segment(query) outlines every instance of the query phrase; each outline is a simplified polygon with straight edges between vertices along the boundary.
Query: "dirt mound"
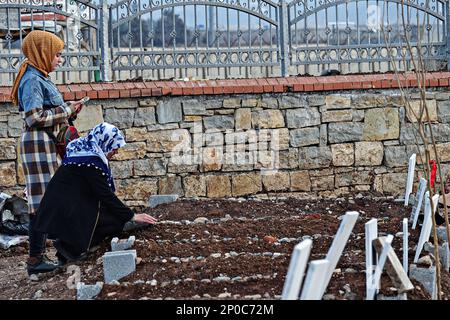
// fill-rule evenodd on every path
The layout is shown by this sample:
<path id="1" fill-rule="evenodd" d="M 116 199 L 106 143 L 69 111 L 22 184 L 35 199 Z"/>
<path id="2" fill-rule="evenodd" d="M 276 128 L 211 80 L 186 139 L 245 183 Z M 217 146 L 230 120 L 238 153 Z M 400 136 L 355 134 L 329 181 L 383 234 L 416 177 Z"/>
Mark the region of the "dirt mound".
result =
<path id="1" fill-rule="evenodd" d="M 326 255 L 341 221 L 341 216 L 347 211 L 359 211 L 360 215 L 326 291 L 326 299 L 365 299 L 365 277 L 364 224 L 372 218 L 378 218 L 378 234 L 396 234 L 402 230 L 402 219 L 410 215 L 411 208 L 405 208 L 403 204 L 384 199 L 342 199 L 317 201 L 293 199 L 263 200 L 183 200 L 146 210 L 161 221 L 157 225 L 137 231 L 125 233 L 120 237 L 136 236 L 135 248 L 139 257 L 136 272 L 121 280 L 119 285 L 105 285 L 97 299 L 279 299 L 281 294 L 293 247 L 304 238 L 313 238 L 313 244 L 310 260 L 323 259 Z M 74 283 L 79 280 L 89 284 L 104 280 L 101 259 L 105 251 L 111 250 L 106 240 L 100 248 L 84 261 L 53 274 L 46 275 L 38 282 L 29 281 L 23 268 L 28 245 L 10 248 L 6 251 L 0 251 L 0 299 L 75 299 Z M 414 282 L 416 289 L 408 294 L 408 299 L 430 299 L 421 284 Z M 381 293 L 388 296 L 397 293 L 387 276 L 383 275 Z M 409 239 L 409 255 L 411 263 L 419 234 L 418 230 L 412 230 Z M 399 234 L 394 238 L 393 247 L 397 255 L 401 257 L 402 238 Z M 449 277 L 447 272 L 443 277 L 446 284 L 442 287 L 447 298 L 450 292 Z"/>

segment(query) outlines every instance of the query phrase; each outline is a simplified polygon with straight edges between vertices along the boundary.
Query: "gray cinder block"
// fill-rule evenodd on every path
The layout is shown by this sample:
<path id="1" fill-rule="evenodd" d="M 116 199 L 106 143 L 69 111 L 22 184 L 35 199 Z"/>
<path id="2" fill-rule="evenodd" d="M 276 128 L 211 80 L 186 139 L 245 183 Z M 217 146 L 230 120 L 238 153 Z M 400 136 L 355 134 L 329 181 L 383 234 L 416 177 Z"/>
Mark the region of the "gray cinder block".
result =
<path id="1" fill-rule="evenodd" d="M 79 282 L 78 284 L 77 282 L 77 300 L 90 300 L 95 299 L 95 298 L 101 291 L 103 287 L 103 282 L 98 282 L 94 285 L 87 285 L 83 282 Z"/>
<path id="2" fill-rule="evenodd" d="M 131 236 L 127 239 L 120 239 L 120 240 L 116 237 L 112 239 L 111 244 L 111 251 L 119 251 L 126 250 L 130 248 L 134 245 L 135 240 L 135 236 Z"/>
<path id="3" fill-rule="evenodd" d="M 378 294 L 377 296 L 377 300 L 407 300 L 407 296 L 406 293 L 402 293 L 392 296 L 386 296 L 382 294 Z"/>
<path id="4" fill-rule="evenodd" d="M 421 283 L 427 291 L 431 296 L 433 300 L 437 300 L 436 274 L 436 268 L 435 266 L 428 268 L 421 268 L 414 264 L 410 265 L 409 275 L 410 279 L 414 279 Z"/>
<path id="5" fill-rule="evenodd" d="M 136 250 L 127 250 L 123 251 L 118 251 L 108 252 L 104 254 L 103 259 L 103 266 L 105 282 L 108 284 L 115 280 L 118 280 L 130 274 L 135 271 L 136 267 Z"/>
<path id="6" fill-rule="evenodd" d="M 444 269 L 448 271 L 450 267 L 449 248 L 448 244 L 445 240 L 441 246 L 439 246 L 439 258 L 442 265 Z M 424 249 L 430 253 L 434 255 L 434 246 L 431 242 L 426 242 L 424 246 Z"/>
<path id="7" fill-rule="evenodd" d="M 161 204 L 174 202 L 175 201 L 177 200 L 179 196 L 176 194 L 172 194 L 170 195 L 154 195 L 150 196 L 149 202 L 149 206 L 152 208 L 153 208 Z"/>

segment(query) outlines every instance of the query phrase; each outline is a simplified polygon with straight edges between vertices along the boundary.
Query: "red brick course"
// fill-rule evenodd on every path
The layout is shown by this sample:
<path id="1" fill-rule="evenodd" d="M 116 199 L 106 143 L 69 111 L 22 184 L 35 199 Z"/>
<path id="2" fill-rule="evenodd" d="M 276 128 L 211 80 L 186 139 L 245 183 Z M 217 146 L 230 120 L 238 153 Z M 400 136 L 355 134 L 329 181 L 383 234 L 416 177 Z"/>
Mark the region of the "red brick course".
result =
<path id="1" fill-rule="evenodd" d="M 73 100 L 80 99 L 86 95 L 93 99 L 105 99 L 135 97 L 193 95 L 229 94 L 273 93 L 294 92 L 310 92 L 344 90 L 387 89 L 395 89 L 399 87 L 416 87 L 418 83 L 416 75 L 412 73 L 396 75 L 392 73 L 386 74 L 346 75 L 319 77 L 306 76 L 302 77 L 270 78 L 254 79 L 179 81 L 155 81 L 79 84 L 57 85 L 66 100 Z M 426 75 L 425 83 L 427 87 L 449 87 L 450 72 L 433 72 Z M 11 87 L 0 87 L 0 102 L 11 102 L 10 95 Z"/>

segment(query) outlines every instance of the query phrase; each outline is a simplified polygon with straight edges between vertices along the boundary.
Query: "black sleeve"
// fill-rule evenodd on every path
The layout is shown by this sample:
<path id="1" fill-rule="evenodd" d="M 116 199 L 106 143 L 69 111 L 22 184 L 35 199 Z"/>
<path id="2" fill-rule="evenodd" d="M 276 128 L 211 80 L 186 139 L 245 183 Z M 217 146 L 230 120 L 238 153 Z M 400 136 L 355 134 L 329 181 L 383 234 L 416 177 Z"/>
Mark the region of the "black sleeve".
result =
<path id="1" fill-rule="evenodd" d="M 86 178 L 94 194 L 100 201 L 106 208 L 107 206 L 109 212 L 124 221 L 130 221 L 134 215 L 133 211 L 120 200 L 109 187 L 106 180 L 106 176 L 99 170 L 91 167 L 88 171 Z"/>

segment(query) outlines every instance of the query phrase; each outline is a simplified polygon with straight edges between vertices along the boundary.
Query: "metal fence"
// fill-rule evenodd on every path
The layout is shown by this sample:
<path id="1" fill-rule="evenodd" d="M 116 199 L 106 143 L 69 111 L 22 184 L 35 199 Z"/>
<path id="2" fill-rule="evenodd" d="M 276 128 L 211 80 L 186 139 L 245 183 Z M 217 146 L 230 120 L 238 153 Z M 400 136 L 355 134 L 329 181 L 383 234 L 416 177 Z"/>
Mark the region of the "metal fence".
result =
<path id="1" fill-rule="evenodd" d="M 343 73 L 385 72 L 393 70 L 395 62 L 397 70 L 411 69 L 411 51 L 406 48 L 405 33 L 410 40 L 414 57 L 420 51 L 430 70 L 447 69 L 449 35 L 447 21 L 450 21 L 447 1 L 433 0 L 293 0 L 289 2 L 281 0 L 48 0 L 0 0 L 0 85 L 10 85 L 23 57 L 20 51 L 22 40 L 31 30 L 38 29 L 55 33 L 65 40 L 66 46 L 63 53 L 64 63 L 56 73 L 56 83 L 67 83 L 135 79 L 222 78 L 270 77 L 303 74 L 319 75 L 333 69 Z"/>

